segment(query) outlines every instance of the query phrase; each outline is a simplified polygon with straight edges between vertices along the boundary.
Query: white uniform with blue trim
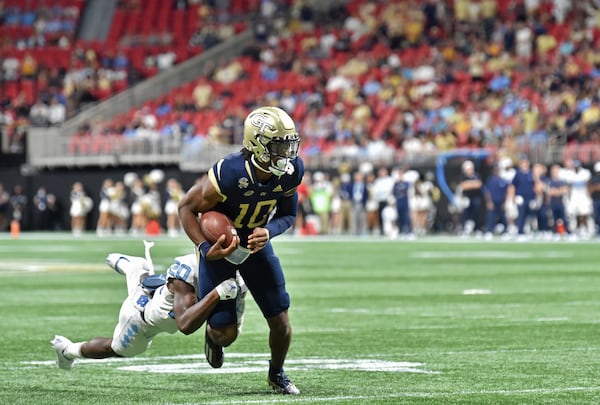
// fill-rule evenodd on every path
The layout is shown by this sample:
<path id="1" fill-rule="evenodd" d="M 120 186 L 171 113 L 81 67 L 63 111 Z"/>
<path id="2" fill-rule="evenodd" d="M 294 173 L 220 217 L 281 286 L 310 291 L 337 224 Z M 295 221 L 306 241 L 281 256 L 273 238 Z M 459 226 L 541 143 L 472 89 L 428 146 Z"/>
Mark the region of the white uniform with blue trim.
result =
<path id="1" fill-rule="evenodd" d="M 122 305 L 119 314 L 119 321 L 114 331 L 112 345 L 113 352 L 125 357 L 131 357 L 141 354 L 149 348 L 154 337 L 159 333 L 164 332 L 172 334 L 178 330 L 173 311 L 174 294 L 168 289 L 166 284 L 158 288 L 151 299 L 139 285 L 133 285 L 127 276 L 129 295 Z M 167 278 L 179 279 L 194 287 L 195 291 L 198 291 L 198 269 L 197 258 L 195 253 L 183 256 L 176 257 L 166 274 Z"/>

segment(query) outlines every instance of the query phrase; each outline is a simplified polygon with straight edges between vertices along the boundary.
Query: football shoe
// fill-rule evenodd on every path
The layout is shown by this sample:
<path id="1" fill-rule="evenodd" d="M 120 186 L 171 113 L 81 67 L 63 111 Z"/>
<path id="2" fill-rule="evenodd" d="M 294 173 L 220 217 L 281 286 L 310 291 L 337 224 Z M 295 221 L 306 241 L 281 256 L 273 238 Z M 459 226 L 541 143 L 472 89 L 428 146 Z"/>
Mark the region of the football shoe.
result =
<path id="1" fill-rule="evenodd" d="M 72 343 L 68 338 L 58 335 L 57 334 L 51 342 L 52 346 L 56 352 L 57 357 L 56 362 L 57 366 L 62 369 L 67 370 L 71 369 L 73 365 L 74 359 L 70 359 L 65 356 L 64 352 L 68 345 Z"/>
<path id="2" fill-rule="evenodd" d="M 286 395 L 296 395 L 300 394 L 300 390 L 295 386 L 287 376 L 283 370 L 278 371 L 280 372 L 275 373 L 269 372 L 268 378 L 268 382 L 275 392 Z"/>
<path id="3" fill-rule="evenodd" d="M 208 329 L 205 332 L 205 345 L 204 347 L 206 359 L 210 366 L 214 368 L 219 368 L 223 365 L 224 359 L 223 347 L 213 342 L 208 333 Z"/>

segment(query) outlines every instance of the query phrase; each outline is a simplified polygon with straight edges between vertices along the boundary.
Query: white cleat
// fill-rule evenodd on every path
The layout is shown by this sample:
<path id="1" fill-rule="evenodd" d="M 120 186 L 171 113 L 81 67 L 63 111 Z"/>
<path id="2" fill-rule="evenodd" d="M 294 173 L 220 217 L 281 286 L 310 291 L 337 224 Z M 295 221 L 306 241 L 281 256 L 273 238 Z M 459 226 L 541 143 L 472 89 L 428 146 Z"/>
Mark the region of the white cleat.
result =
<path id="1" fill-rule="evenodd" d="M 57 357 L 56 362 L 57 366 L 61 369 L 67 370 L 71 369 L 73 365 L 74 359 L 69 359 L 65 356 L 64 351 L 68 345 L 72 343 L 68 338 L 58 335 L 57 334 L 51 342 L 52 346 L 56 352 Z"/>
<path id="2" fill-rule="evenodd" d="M 118 253 L 112 253 L 107 256 L 106 260 L 106 264 L 113 269 L 118 273 L 122 275 L 126 275 L 126 272 L 134 267 L 138 269 L 146 269 L 147 265 L 145 259 L 138 257 L 134 256 L 130 256 Z M 125 265 L 128 263 L 132 264 L 129 266 Z"/>

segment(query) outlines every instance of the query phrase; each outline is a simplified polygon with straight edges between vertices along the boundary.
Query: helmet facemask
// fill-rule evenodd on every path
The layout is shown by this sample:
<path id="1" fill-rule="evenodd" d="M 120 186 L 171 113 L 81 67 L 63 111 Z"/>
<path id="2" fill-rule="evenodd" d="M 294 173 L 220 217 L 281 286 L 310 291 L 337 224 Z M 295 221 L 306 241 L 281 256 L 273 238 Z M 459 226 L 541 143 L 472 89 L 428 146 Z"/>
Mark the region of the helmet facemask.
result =
<path id="1" fill-rule="evenodd" d="M 266 152 L 264 156 L 269 163 L 269 171 L 276 176 L 280 177 L 286 172 L 291 161 L 295 159 L 298 155 L 299 145 L 300 139 L 298 134 L 290 134 L 292 135 L 287 135 L 283 138 L 279 137 L 275 138 L 269 138 L 263 135 L 257 135 L 257 141 L 264 146 Z"/>

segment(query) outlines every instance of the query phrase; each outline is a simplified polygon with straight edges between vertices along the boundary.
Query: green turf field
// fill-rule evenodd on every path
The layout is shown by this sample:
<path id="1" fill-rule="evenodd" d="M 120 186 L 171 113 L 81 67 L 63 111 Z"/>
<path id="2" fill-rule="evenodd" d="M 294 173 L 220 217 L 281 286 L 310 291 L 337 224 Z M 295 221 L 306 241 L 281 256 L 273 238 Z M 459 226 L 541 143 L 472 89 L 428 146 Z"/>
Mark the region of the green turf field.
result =
<path id="1" fill-rule="evenodd" d="M 541 403 L 574 404 L 600 403 L 600 242 L 525 243 L 497 242 L 433 237 L 413 242 L 362 239 L 314 240 L 286 237 L 273 241 L 285 268 L 292 305 L 290 316 L 295 331 L 285 370 L 303 393 L 298 398 L 272 395 L 266 381 L 268 355 L 267 326 L 250 298 L 243 333 L 226 352 L 225 365 L 217 371 L 210 368 L 203 358 L 203 329 L 188 337 L 181 334 L 157 336 L 151 349 L 139 358 L 81 362 L 70 371 L 56 369 L 49 341 L 58 333 L 78 341 L 95 336 L 110 336 L 126 290 L 124 279 L 103 264 L 106 254 L 113 251 L 143 255 L 142 241 L 130 238 L 98 239 L 92 235 L 74 239 L 67 234 L 23 234 L 17 242 L 0 235 L 0 297 L 2 340 L 0 347 L 0 404 L 260 404 L 271 403 L 376 404 L 409 403 L 536 404 Z M 173 256 L 187 253 L 191 245 L 184 239 L 159 238 L 152 252 L 156 267 L 163 272 Z"/>

